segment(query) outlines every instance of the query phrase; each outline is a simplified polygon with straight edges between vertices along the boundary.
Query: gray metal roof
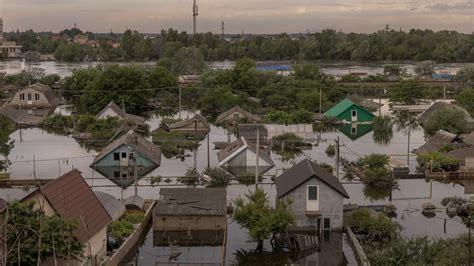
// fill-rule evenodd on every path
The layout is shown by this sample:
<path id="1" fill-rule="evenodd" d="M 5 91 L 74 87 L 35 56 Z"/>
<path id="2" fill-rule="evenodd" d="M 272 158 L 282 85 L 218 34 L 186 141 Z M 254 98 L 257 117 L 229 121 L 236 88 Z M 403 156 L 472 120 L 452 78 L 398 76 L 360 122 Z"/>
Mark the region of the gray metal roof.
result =
<path id="1" fill-rule="evenodd" d="M 217 153 L 219 163 L 220 162 L 224 160 L 230 156 L 234 157 L 240 154 L 235 152 L 244 146 L 251 151 L 256 154 L 256 145 L 253 143 L 247 142 L 245 138 L 243 137 L 242 137 L 231 143 L 226 147 L 222 150 Z M 267 149 L 260 147 L 259 153 L 259 157 L 267 162 L 272 165 L 274 165 L 274 163 L 270 156 L 270 155 Z"/>
<path id="2" fill-rule="evenodd" d="M 123 216 L 126 211 L 125 205 L 121 203 L 118 199 L 111 195 L 107 193 L 98 191 L 94 191 L 95 194 L 101 203 L 114 221 L 119 219 Z"/>
<path id="3" fill-rule="evenodd" d="M 154 213 L 155 215 L 190 216 L 226 216 L 226 201 L 227 197 L 225 188 L 161 188 L 160 191 L 161 198 L 157 203 Z"/>
<path id="4" fill-rule="evenodd" d="M 345 198 L 349 198 L 348 194 L 342 185 L 337 178 L 308 159 L 303 160 L 276 178 L 276 186 L 278 199 L 282 197 L 289 193 L 304 183 L 311 178 L 316 178 L 320 180 L 339 193 Z"/>
<path id="5" fill-rule="evenodd" d="M 172 130 L 178 130 L 193 124 L 196 123 L 197 129 L 198 131 L 204 129 L 208 132 L 210 131 L 210 126 L 205 117 L 199 114 L 195 114 L 192 118 L 174 123 L 170 125 L 169 124 L 169 129 Z"/>
<path id="6" fill-rule="evenodd" d="M 135 207 L 141 210 L 145 209 L 144 208 L 145 201 L 142 197 L 133 195 L 134 196 L 131 196 L 126 199 L 125 198 L 124 204 L 127 209 Z"/>
<path id="7" fill-rule="evenodd" d="M 92 163 L 92 166 L 97 162 L 115 150 L 119 147 L 125 144 L 130 148 L 134 150 L 140 155 L 145 158 L 149 160 L 158 166 L 160 166 L 161 162 L 161 151 L 158 146 L 153 144 L 147 140 L 142 136 L 132 130 L 130 130 L 125 134 L 118 138 L 117 138 L 105 147 L 102 150 L 96 157 Z"/>

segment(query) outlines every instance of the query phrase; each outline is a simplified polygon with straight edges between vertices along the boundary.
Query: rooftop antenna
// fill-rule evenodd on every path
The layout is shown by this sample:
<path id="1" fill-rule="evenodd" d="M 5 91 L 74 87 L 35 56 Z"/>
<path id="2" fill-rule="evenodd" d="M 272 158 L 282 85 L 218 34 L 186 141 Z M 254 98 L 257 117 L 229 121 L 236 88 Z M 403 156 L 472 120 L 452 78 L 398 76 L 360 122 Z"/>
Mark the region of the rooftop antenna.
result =
<path id="1" fill-rule="evenodd" d="M 221 38 L 224 39 L 225 31 L 225 26 L 224 21 L 222 21 L 221 30 L 222 30 L 221 34 Z"/>
<path id="2" fill-rule="evenodd" d="M 193 33 L 194 49 L 193 53 L 194 57 L 194 74 L 197 74 L 197 59 L 196 57 L 197 41 L 196 37 L 197 25 L 198 7 L 196 3 L 196 0 L 194 0 L 193 5 Z"/>

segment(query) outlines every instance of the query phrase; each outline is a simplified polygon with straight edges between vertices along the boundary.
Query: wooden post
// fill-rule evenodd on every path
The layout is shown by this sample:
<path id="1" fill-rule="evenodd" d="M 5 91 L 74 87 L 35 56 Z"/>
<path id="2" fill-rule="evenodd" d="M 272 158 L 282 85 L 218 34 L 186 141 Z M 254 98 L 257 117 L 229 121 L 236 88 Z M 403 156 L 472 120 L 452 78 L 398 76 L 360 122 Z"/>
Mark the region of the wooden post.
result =
<path id="1" fill-rule="evenodd" d="M 210 131 L 207 136 L 207 166 L 209 169 L 210 165 Z"/>
<path id="2" fill-rule="evenodd" d="M 340 144 L 339 137 L 338 135 L 335 141 L 336 143 L 336 177 L 339 181 L 339 172 L 340 156 Z"/>

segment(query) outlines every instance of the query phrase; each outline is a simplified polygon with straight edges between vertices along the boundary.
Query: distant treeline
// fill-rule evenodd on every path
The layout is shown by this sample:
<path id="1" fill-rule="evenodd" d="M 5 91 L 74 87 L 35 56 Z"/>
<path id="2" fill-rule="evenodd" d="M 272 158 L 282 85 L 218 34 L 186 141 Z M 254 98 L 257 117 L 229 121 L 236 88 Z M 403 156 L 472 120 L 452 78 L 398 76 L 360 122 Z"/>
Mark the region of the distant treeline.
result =
<path id="1" fill-rule="evenodd" d="M 186 32 L 179 32 L 174 29 L 162 30 L 161 34 L 149 35 L 129 30 L 122 34 L 106 33 L 97 34 L 90 32 L 83 33 L 80 29 L 66 29 L 57 34 L 51 33 L 37 33 L 31 30 L 23 32 L 13 32 L 5 34 L 7 39 L 23 45 L 25 51 L 54 54 L 58 60 L 71 61 L 94 60 L 104 61 L 155 60 L 165 57 L 172 58 L 180 49 L 191 46 L 196 45 L 205 61 L 234 60 L 245 57 L 257 60 L 347 60 L 362 61 L 385 60 L 433 60 L 439 62 L 474 62 L 474 35 L 461 33 L 454 31 L 438 31 L 413 29 L 407 32 L 388 29 L 369 34 L 357 33 L 344 33 L 329 29 L 317 33 L 303 34 L 255 35 L 236 35 L 223 39 L 220 35 L 211 33 L 199 33 L 194 37 Z M 89 45 L 74 43 L 70 40 L 80 33 L 97 43 L 96 47 Z"/>

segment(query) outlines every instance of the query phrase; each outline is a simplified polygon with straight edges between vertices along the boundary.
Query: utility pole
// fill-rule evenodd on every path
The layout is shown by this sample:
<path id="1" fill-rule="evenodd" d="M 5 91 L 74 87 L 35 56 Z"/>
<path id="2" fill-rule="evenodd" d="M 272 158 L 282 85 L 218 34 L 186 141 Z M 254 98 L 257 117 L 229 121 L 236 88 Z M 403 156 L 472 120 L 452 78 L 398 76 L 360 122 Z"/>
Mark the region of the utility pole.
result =
<path id="1" fill-rule="evenodd" d="M 196 0 L 194 0 L 193 5 L 193 33 L 194 49 L 193 54 L 194 60 L 194 74 L 197 74 L 197 54 L 196 56 L 197 42 L 196 36 L 197 28 L 197 21 L 198 11 L 198 7 L 196 3 Z"/>
<path id="2" fill-rule="evenodd" d="M 34 178 L 36 181 L 36 167 L 35 154 L 33 154 L 33 168 L 34 166 L 33 172 Z"/>
<path id="3" fill-rule="evenodd" d="M 259 128 L 257 125 L 256 140 L 256 160 L 255 177 L 255 186 L 256 190 L 258 189 L 259 169 L 259 148 L 260 142 L 259 137 L 260 139 L 260 133 Z"/>
<path id="4" fill-rule="evenodd" d="M 135 189 L 135 196 L 139 195 L 138 194 L 138 176 L 137 165 L 137 161 L 134 155 L 134 173 Z"/>
<path id="5" fill-rule="evenodd" d="M 336 146 L 336 177 L 339 181 L 339 172 L 340 156 L 340 143 L 339 136 L 337 136 L 336 140 L 335 138 Z"/>
<path id="6" fill-rule="evenodd" d="M 181 103 L 182 105 L 181 98 L 182 94 L 181 93 L 181 85 L 179 85 L 179 101 L 178 114 L 178 118 L 181 119 Z"/>
<path id="7" fill-rule="evenodd" d="M 225 32 L 225 26 L 224 21 L 222 21 L 221 28 L 221 36 L 222 40 L 224 40 Z"/>
<path id="8" fill-rule="evenodd" d="M 207 167 L 210 168 L 210 131 L 207 135 Z"/>
<path id="9" fill-rule="evenodd" d="M 319 94 L 319 119 L 322 119 L 322 90 L 320 87 Z"/>

